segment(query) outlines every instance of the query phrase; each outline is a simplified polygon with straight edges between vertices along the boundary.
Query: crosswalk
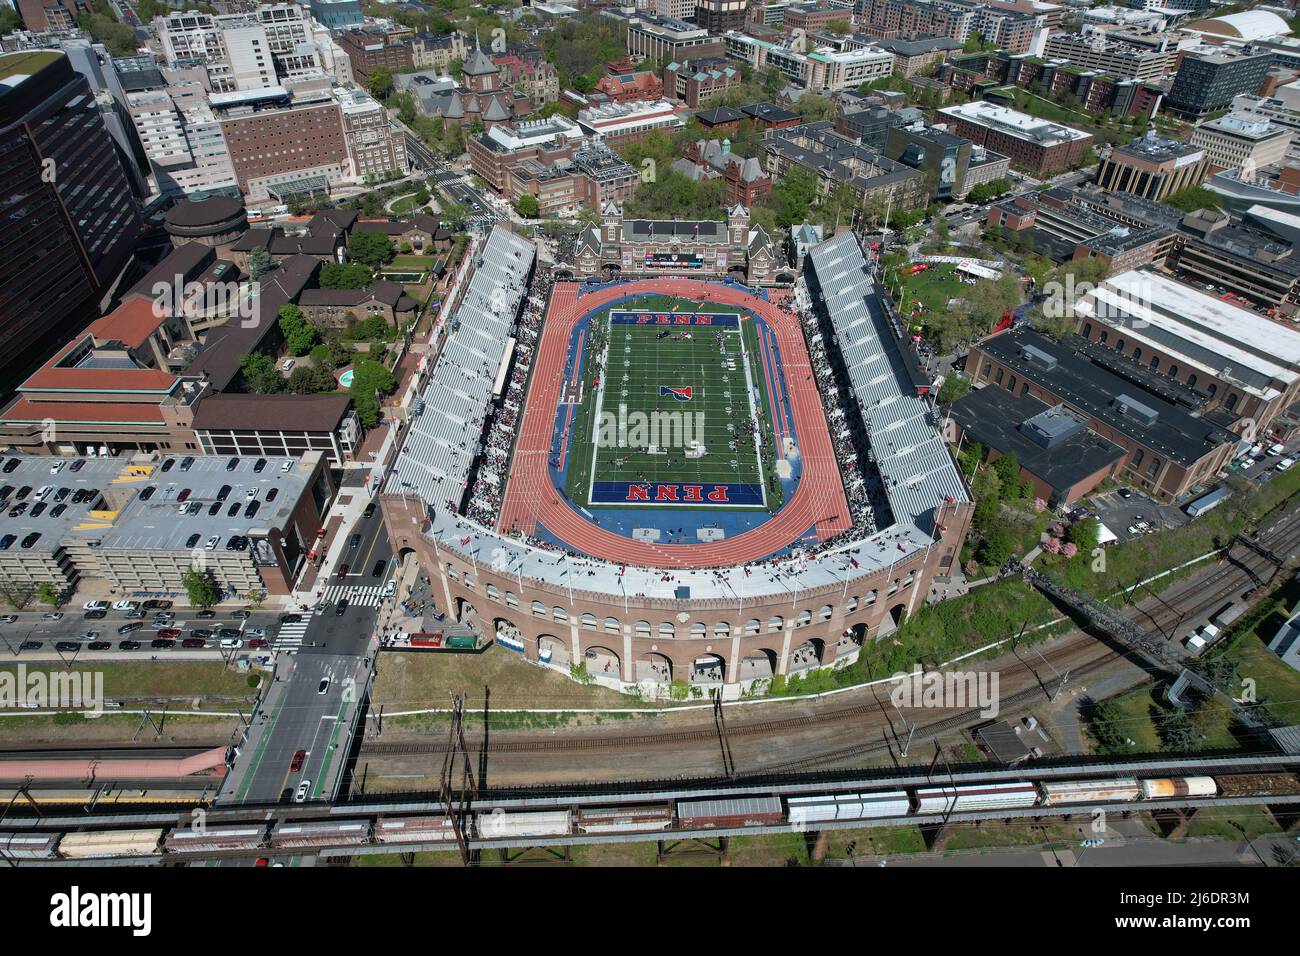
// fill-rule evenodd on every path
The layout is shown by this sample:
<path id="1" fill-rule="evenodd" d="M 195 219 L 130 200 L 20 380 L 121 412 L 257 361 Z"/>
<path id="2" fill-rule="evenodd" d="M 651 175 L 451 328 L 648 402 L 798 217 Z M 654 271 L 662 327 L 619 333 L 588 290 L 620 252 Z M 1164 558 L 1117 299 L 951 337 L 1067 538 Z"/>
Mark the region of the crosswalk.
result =
<path id="1" fill-rule="evenodd" d="M 279 650 L 289 650 L 301 647 L 306 632 L 310 625 L 310 617 L 306 616 L 300 622 L 281 624 L 275 636 L 270 642 L 272 649 Z"/>
<path id="2" fill-rule="evenodd" d="M 327 603 L 334 604 L 341 598 L 347 597 L 349 604 L 361 606 L 379 606 L 383 599 L 383 587 L 379 585 L 368 586 L 346 585 L 332 585 L 325 588 L 322 599 Z"/>

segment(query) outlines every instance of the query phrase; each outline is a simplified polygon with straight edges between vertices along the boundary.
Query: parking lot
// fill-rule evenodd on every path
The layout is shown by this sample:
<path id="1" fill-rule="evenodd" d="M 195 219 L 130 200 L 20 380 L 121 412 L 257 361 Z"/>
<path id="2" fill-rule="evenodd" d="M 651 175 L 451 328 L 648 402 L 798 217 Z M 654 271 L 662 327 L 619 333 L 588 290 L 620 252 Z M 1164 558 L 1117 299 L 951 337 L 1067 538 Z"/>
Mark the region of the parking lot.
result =
<path id="1" fill-rule="evenodd" d="M 1132 540 L 1145 534 L 1181 526 L 1192 519 L 1178 506 L 1159 502 L 1138 491 L 1129 491 L 1130 498 L 1125 499 L 1117 489 L 1102 494 L 1089 496 L 1086 500 L 1086 506 L 1095 510 L 1102 523 L 1114 533 L 1121 542 Z M 1143 521 L 1150 527 L 1148 531 L 1129 531 Z"/>

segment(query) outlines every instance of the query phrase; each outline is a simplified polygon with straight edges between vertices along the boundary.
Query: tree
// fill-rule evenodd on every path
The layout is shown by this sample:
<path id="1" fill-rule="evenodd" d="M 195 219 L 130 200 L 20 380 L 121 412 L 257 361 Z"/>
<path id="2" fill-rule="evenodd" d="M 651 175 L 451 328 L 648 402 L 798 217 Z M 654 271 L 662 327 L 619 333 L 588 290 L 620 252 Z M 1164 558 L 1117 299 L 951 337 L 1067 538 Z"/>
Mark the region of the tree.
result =
<path id="1" fill-rule="evenodd" d="M 537 198 L 531 195 L 526 193 L 519 196 L 515 204 L 516 211 L 521 217 L 530 219 L 535 218 L 539 215 L 539 204 Z"/>
<path id="2" fill-rule="evenodd" d="M 360 289 L 367 285 L 373 278 L 372 269 L 363 263 L 326 263 L 321 267 L 319 275 L 319 283 L 321 288 L 332 289 Z"/>
<path id="3" fill-rule="evenodd" d="M 1100 535 L 1100 521 L 1094 517 L 1087 517 L 1071 525 L 1066 534 L 1067 540 L 1075 545 L 1081 553 L 1091 554 L 1098 546 Z"/>
<path id="4" fill-rule="evenodd" d="M 350 236 L 347 247 L 348 258 L 353 262 L 365 263 L 375 269 L 392 261 L 397 253 L 393 243 L 386 235 L 376 232 L 354 230 Z"/>
<path id="5" fill-rule="evenodd" d="M 1185 188 L 1166 197 L 1162 202 L 1167 205 L 1184 212 L 1193 212 L 1203 208 L 1220 208 L 1223 199 L 1214 191 L 1204 186 L 1196 185 Z"/>
<path id="6" fill-rule="evenodd" d="M 1010 497 L 1018 497 L 1020 477 L 1020 467 L 1017 456 L 1013 451 L 998 457 L 992 464 L 993 469 L 997 472 L 999 478 L 1002 491 L 1001 495 L 1004 499 Z"/>
<path id="7" fill-rule="evenodd" d="M 380 66 L 370 73 L 368 80 L 368 88 L 372 96 L 381 101 L 386 100 L 393 90 L 394 82 L 390 68 Z"/>
<path id="8" fill-rule="evenodd" d="M 831 33 L 838 35 L 845 35 L 851 32 L 851 23 L 846 19 L 838 19 L 828 23 L 828 28 Z"/>
<path id="9" fill-rule="evenodd" d="M 980 204 L 987 202 L 1008 191 L 1011 187 L 1011 183 L 1006 179 L 1000 179 L 978 184 L 972 188 L 965 198 L 970 202 Z"/>
<path id="10" fill-rule="evenodd" d="M 468 219 L 469 211 L 465 205 L 458 203 L 449 203 L 443 207 L 441 216 L 443 224 L 452 231 L 459 232 L 463 230 Z"/>
<path id="11" fill-rule="evenodd" d="M 240 365 L 242 376 L 248 388 L 253 392 L 259 394 L 275 394 L 284 390 L 284 380 L 277 369 L 274 359 L 262 353 L 252 353 L 241 356 Z"/>
<path id="12" fill-rule="evenodd" d="M 948 404 L 956 401 L 969 393 L 971 386 L 970 379 L 954 371 L 946 375 L 937 397 L 939 404 Z"/>
<path id="13" fill-rule="evenodd" d="M 281 307 L 279 311 L 278 324 L 284 336 L 287 348 L 296 356 L 304 355 L 318 342 L 318 333 L 316 328 L 307 321 L 302 312 L 296 305 L 290 303 Z"/>
<path id="14" fill-rule="evenodd" d="M 56 608 L 61 606 L 63 602 L 63 589 L 50 582 L 43 582 L 37 586 L 35 594 L 38 600 L 42 603 Z"/>
<path id="15" fill-rule="evenodd" d="M 395 389 L 396 383 L 388 369 L 380 363 L 372 360 L 363 360 L 354 367 L 351 393 L 353 404 L 360 422 L 364 427 L 372 427 L 378 423 L 381 417 L 377 395 L 388 395 Z"/>
<path id="16" fill-rule="evenodd" d="M 0 35 L 7 35 L 18 30 L 23 29 L 23 21 L 14 8 L 6 6 L 0 6 Z"/>
<path id="17" fill-rule="evenodd" d="M 248 271 L 251 279 L 256 280 L 279 267 L 279 262 L 273 258 L 266 249 L 256 249 L 248 256 Z"/>
<path id="18" fill-rule="evenodd" d="M 181 575 L 181 581 L 186 591 L 189 602 L 192 606 L 206 609 L 211 607 L 219 601 L 219 589 L 215 579 L 210 571 L 196 567 L 190 567 Z"/>
<path id="19" fill-rule="evenodd" d="M 301 366 L 294 369 L 288 379 L 288 390 L 294 394 L 314 394 L 335 391 L 338 386 L 331 369 L 323 365 Z"/>
<path id="20" fill-rule="evenodd" d="M 779 210 L 777 214 L 777 223 L 785 229 L 804 220 L 817 195 L 818 182 L 816 174 L 801 166 L 792 166 L 773 188 L 773 196 L 779 200 Z"/>
<path id="21" fill-rule="evenodd" d="M 977 558 L 984 565 L 990 567 L 1001 567 L 1008 562 L 1014 550 L 1014 541 L 1008 530 L 999 526 L 986 532 L 984 539 L 977 550 Z"/>

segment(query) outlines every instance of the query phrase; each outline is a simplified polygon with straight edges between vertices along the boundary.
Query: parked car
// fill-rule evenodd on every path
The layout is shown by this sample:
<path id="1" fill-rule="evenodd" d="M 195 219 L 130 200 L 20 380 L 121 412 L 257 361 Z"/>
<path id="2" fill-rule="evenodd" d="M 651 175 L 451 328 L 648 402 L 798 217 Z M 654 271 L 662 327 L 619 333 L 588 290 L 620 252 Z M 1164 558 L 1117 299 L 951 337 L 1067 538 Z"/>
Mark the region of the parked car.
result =
<path id="1" fill-rule="evenodd" d="M 118 611 L 125 611 L 134 609 L 138 607 L 138 603 L 128 600 L 122 600 L 113 603 L 112 608 Z"/>
<path id="2" fill-rule="evenodd" d="M 176 644 L 175 639 L 157 638 L 151 641 L 151 648 L 156 649 L 167 649 L 174 648 Z"/>
<path id="3" fill-rule="evenodd" d="M 105 641 L 94 641 L 87 644 L 87 649 L 91 651 L 99 651 L 108 650 L 112 647 L 111 642 Z"/>
<path id="4" fill-rule="evenodd" d="M 83 604 L 83 610 L 98 610 L 110 608 L 108 601 L 94 600 Z"/>
<path id="5" fill-rule="evenodd" d="M 118 649 L 126 651 L 136 650 L 141 647 L 141 643 L 133 640 L 122 640 L 118 642 Z"/>
<path id="6" fill-rule="evenodd" d="M 268 641 L 264 639 L 252 639 L 248 641 L 248 647 L 251 649 L 269 649 L 270 646 Z"/>
<path id="7" fill-rule="evenodd" d="M 181 633 L 179 629 L 171 627 L 168 627 L 157 630 L 156 637 L 166 639 L 170 639 L 179 637 Z"/>
<path id="8" fill-rule="evenodd" d="M 42 615 L 42 620 L 51 621 L 56 621 L 61 620 L 65 615 L 61 612 L 47 612 Z"/>
<path id="9" fill-rule="evenodd" d="M 200 649 L 206 647 L 206 641 L 200 638 L 192 637 L 182 640 L 182 647 L 188 649 Z"/>
<path id="10" fill-rule="evenodd" d="M 40 650 L 43 646 L 43 642 L 32 640 L 22 641 L 20 646 L 20 650 L 29 651 Z"/>
<path id="11" fill-rule="evenodd" d="M 95 610 L 90 611 L 86 611 L 82 618 L 89 620 L 97 620 L 105 618 L 108 612 L 100 608 Z"/>
<path id="12" fill-rule="evenodd" d="M 143 623 L 139 621 L 133 621 L 123 625 L 117 629 L 119 634 L 127 634 L 142 629 Z"/>
<path id="13" fill-rule="evenodd" d="M 82 645 L 80 643 L 72 641 L 60 641 L 55 644 L 56 650 L 63 651 L 78 651 L 82 649 Z"/>

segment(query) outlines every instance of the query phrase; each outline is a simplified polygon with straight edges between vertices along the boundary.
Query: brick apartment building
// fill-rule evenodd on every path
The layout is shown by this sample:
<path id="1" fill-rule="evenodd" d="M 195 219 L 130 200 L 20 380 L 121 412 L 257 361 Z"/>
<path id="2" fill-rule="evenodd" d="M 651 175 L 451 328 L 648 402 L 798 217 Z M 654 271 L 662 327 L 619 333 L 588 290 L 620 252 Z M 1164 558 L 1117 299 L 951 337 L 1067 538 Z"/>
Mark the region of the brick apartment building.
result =
<path id="1" fill-rule="evenodd" d="M 1094 139 L 1093 135 L 1063 125 L 1040 119 L 983 101 L 978 101 L 939 109 L 936 113 L 951 125 L 951 131 L 993 151 L 1009 157 L 1013 166 L 1036 174 L 1055 173 L 1077 165 L 1082 162 Z"/>

